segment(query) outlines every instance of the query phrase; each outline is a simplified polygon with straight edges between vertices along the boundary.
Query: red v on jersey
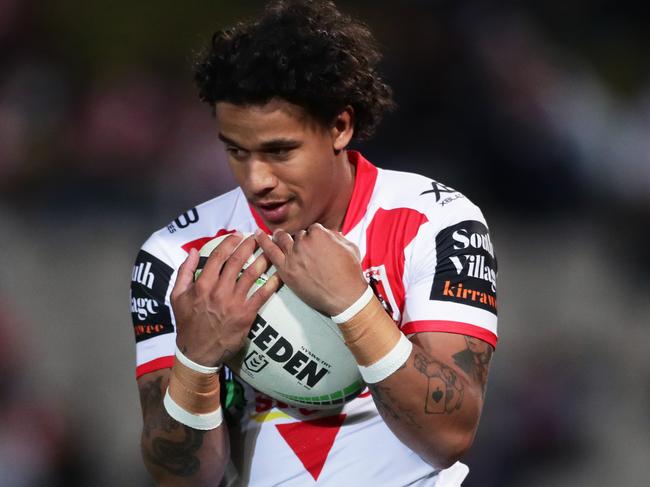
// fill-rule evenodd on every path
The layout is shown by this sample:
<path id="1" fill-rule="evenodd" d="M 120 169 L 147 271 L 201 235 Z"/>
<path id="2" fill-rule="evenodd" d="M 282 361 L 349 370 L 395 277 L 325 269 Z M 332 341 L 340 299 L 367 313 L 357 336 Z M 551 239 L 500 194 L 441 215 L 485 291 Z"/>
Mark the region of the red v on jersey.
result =
<path id="1" fill-rule="evenodd" d="M 278 431 L 316 482 L 320 474 L 338 433 L 346 417 L 345 413 L 340 415 L 293 423 L 276 425 Z"/>

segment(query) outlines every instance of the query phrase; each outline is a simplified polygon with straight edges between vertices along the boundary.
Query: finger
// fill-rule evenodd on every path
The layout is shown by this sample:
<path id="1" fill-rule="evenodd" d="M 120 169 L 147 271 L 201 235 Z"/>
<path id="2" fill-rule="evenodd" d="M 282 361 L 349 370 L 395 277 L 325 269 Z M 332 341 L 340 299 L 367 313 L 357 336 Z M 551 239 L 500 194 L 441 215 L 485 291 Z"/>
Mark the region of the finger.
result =
<path id="1" fill-rule="evenodd" d="M 175 284 L 171 294 L 171 298 L 174 299 L 188 290 L 191 286 L 194 280 L 194 274 L 199 262 L 199 253 L 196 249 L 191 248 L 189 253 L 184 262 L 179 267 Z"/>
<path id="2" fill-rule="evenodd" d="M 271 263 L 267 256 L 263 253 L 261 253 L 252 264 L 247 267 L 240 277 L 236 284 L 236 292 L 241 295 L 246 296 L 251 288 L 260 276 L 270 267 Z"/>
<path id="3" fill-rule="evenodd" d="M 252 255 L 255 250 L 256 244 L 255 240 L 252 235 L 243 240 L 239 245 L 232 253 L 225 263 L 220 279 L 222 281 L 235 283 L 241 271 L 249 257 Z"/>
<path id="4" fill-rule="evenodd" d="M 360 251 L 358 247 L 352 242 L 346 239 L 344 235 L 340 232 L 329 232 L 334 238 L 336 240 L 346 247 L 359 261 L 360 259 Z"/>
<path id="5" fill-rule="evenodd" d="M 283 230 L 279 229 L 273 233 L 273 240 L 276 244 L 282 251 L 286 255 L 290 254 L 294 244 L 294 241 L 290 234 Z"/>
<path id="6" fill-rule="evenodd" d="M 318 232 L 333 233 L 329 231 L 324 227 L 324 226 L 319 223 L 312 223 L 308 228 L 308 232 L 311 233 L 320 233 Z"/>
<path id="7" fill-rule="evenodd" d="M 277 273 L 270 276 L 266 283 L 255 292 L 247 301 L 247 305 L 251 307 L 257 312 L 261 306 L 280 288 L 282 282 Z"/>
<path id="8" fill-rule="evenodd" d="M 243 237 L 238 231 L 225 238 L 211 253 L 207 260 L 199 279 L 204 281 L 211 280 L 217 280 L 222 270 L 223 266 L 237 246 L 241 241 Z"/>
<path id="9" fill-rule="evenodd" d="M 304 239 L 307 235 L 307 231 L 303 230 L 301 230 L 298 232 L 293 236 L 294 244 Z"/>
<path id="10" fill-rule="evenodd" d="M 258 229 L 255 233 L 255 238 L 264 253 L 273 264 L 279 269 L 283 268 L 286 258 L 284 253 L 280 247 L 274 242 L 271 239 L 267 234 Z"/>

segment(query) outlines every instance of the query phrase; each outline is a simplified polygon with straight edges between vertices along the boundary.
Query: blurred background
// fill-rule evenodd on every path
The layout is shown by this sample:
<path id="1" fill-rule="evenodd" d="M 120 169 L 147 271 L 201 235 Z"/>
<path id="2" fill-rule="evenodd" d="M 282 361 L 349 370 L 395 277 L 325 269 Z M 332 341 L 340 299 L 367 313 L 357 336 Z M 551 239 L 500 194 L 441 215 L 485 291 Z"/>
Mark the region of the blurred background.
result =
<path id="1" fill-rule="evenodd" d="M 424 173 L 462 191 L 485 211 L 499 258 L 500 341 L 494 357 L 486 405 L 475 446 L 466 461 L 472 469 L 464 486 L 509 486 L 644 485 L 650 476 L 650 248 L 646 229 L 650 221 L 650 78 L 648 14 L 641 3 L 569 0 L 564 2 L 411 0 L 392 2 L 339 0 L 340 8 L 367 21 L 384 49 L 383 71 L 400 107 L 386 119 L 373 141 L 359 147 L 378 166 Z M 192 81 L 192 58 L 216 29 L 257 11 L 262 2 L 203 0 L 176 2 L 0 0 L 0 486 L 151 485 L 139 456 L 141 417 L 134 376 L 135 350 L 127 290 L 134 258 L 146 236 L 195 204 L 233 187 L 209 108 L 198 101 Z"/>

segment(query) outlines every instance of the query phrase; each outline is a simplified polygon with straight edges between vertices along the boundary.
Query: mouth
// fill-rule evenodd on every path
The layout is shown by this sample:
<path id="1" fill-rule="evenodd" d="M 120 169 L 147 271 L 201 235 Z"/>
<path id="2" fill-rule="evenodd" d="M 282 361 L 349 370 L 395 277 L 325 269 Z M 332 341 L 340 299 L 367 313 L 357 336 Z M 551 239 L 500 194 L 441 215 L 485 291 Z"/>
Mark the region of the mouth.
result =
<path id="1" fill-rule="evenodd" d="M 290 200 L 282 200 L 284 201 L 262 202 L 255 203 L 255 206 L 265 221 L 272 223 L 280 223 L 286 220 L 288 216 Z"/>

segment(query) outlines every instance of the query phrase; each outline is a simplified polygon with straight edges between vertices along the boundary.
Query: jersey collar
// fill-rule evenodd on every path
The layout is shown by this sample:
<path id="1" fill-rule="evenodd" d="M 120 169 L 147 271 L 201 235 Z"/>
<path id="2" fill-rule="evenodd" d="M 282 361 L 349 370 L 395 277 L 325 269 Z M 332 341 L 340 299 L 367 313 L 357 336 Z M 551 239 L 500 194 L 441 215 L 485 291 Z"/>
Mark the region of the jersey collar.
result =
<path id="1" fill-rule="evenodd" d="M 359 223 L 365 214 L 374 189 L 378 173 L 378 169 L 357 151 L 351 150 L 347 150 L 348 161 L 356 167 L 355 180 L 352 196 L 346 212 L 341 231 L 345 235 Z"/>
<path id="2" fill-rule="evenodd" d="M 365 213 L 374 189 L 378 173 L 378 169 L 357 151 L 349 150 L 347 152 L 348 161 L 356 167 L 355 176 L 355 181 L 352 196 L 345 215 L 342 227 L 342 233 L 345 235 L 359 223 Z M 259 228 L 268 234 L 272 233 L 253 206 L 249 203 L 250 210 Z"/>

